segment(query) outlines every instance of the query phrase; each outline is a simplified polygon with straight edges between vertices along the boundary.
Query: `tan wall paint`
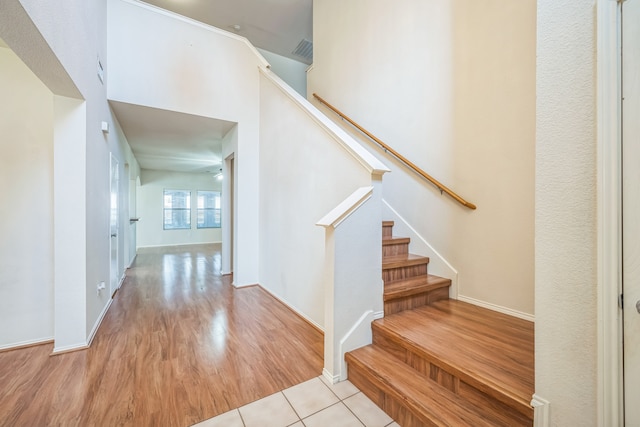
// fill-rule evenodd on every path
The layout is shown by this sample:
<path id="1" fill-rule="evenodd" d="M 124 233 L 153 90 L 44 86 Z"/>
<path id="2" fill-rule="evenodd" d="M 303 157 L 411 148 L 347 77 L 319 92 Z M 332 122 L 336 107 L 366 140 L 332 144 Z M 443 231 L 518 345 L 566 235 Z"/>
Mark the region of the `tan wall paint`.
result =
<path id="1" fill-rule="evenodd" d="M 534 208 L 535 64 L 536 2 L 531 0 L 521 1 L 491 0 L 480 3 L 468 0 L 433 1 L 405 0 L 391 3 L 383 0 L 325 1 L 314 3 L 314 66 L 309 75 L 309 95 L 315 91 L 422 168 L 478 206 L 475 212 L 459 206 L 376 149 L 371 147 L 393 170 L 384 179 L 384 197 L 459 273 L 459 295 L 527 315 L 534 314 Z"/>

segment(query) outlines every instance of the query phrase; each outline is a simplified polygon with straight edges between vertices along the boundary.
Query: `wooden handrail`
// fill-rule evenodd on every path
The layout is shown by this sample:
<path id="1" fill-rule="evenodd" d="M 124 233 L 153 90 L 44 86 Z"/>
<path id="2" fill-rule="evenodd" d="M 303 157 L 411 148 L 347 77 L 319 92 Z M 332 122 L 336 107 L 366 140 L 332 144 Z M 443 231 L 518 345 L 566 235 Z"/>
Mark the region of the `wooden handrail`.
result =
<path id="1" fill-rule="evenodd" d="M 467 201 L 414 164 L 385 143 L 373 135 L 346 115 L 315 93 L 313 93 L 313 97 L 333 111 L 357 129 L 379 145 L 387 152 L 391 153 L 395 157 L 416 173 L 424 178 L 437 187 L 440 191 L 445 193 L 464 206 L 470 209 L 476 210 L 476 205 Z"/>

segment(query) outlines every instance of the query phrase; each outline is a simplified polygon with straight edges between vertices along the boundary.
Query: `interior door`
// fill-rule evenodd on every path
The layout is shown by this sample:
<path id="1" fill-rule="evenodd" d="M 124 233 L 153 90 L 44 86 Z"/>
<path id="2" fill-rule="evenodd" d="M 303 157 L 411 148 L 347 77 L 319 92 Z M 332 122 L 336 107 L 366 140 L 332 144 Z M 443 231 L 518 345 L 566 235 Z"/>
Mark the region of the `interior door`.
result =
<path id="1" fill-rule="evenodd" d="M 110 295 L 113 296 L 118 286 L 119 281 L 118 254 L 119 238 L 118 234 L 119 218 L 119 185 L 118 160 L 111 153 L 110 160 L 110 245 Z"/>
<path id="2" fill-rule="evenodd" d="M 625 426 L 640 426 L 640 213 L 640 24 L 640 0 L 628 0 L 623 3 L 622 20 L 622 44 L 623 48 L 622 63 L 622 105 L 623 183 L 623 261 L 624 329 L 624 362 Z"/>

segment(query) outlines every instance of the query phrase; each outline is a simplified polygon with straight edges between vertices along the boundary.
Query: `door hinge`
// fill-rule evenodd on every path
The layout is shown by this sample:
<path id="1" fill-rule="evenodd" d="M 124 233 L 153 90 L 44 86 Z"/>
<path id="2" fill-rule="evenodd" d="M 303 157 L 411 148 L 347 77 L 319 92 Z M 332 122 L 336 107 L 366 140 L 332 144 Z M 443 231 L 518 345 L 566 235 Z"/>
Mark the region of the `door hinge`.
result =
<path id="1" fill-rule="evenodd" d="M 623 294 L 621 294 L 619 295 L 618 304 L 620 309 L 624 309 L 624 305 Z"/>

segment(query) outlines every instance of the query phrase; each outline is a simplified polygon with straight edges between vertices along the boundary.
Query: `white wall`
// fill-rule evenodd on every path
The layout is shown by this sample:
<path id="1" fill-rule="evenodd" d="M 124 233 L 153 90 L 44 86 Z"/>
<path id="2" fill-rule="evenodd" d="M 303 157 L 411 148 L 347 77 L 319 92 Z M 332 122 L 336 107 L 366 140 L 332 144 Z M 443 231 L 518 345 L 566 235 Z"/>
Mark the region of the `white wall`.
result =
<path id="1" fill-rule="evenodd" d="M 108 293 L 96 294 L 96 285 L 101 281 L 109 282 L 109 159 L 111 151 L 120 161 L 121 177 L 125 163 L 136 163 L 133 159 L 127 160 L 127 142 L 114 132 L 106 136 L 101 130 L 101 121 L 107 121 L 113 128 L 115 121 L 106 102 L 106 88 L 97 77 L 97 62 L 99 57 L 108 71 L 106 56 L 106 0 L 87 2 L 75 0 L 60 4 L 54 1 L 18 0 L 6 0 L 0 6 L 0 35 L 48 88 L 56 95 L 52 134 L 59 136 L 54 142 L 54 170 L 62 172 L 53 181 L 54 200 L 71 198 L 78 204 L 56 210 L 55 227 L 72 225 L 72 235 L 55 233 L 56 280 L 55 287 L 55 351 L 85 346 L 89 341 L 110 301 Z M 62 272 L 70 266 L 58 264 L 58 260 L 73 260 L 75 267 L 73 280 Z M 83 301 L 74 304 L 62 297 L 64 293 L 82 297 Z M 56 155 L 59 147 L 63 153 L 71 141 L 75 144 L 70 156 Z M 63 182 L 73 182 L 73 187 L 64 187 Z M 121 200 L 128 200 L 127 194 L 121 194 Z M 83 272 L 82 277 L 76 277 L 77 272 Z M 121 272 L 125 265 L 119 265 Z M 62 282 L 59 287 L 58 276 Z"/>
<path id="2" fill-rule="evenodd" d="M 535 242 L 536 322 L 535 339 L 536 393 L 551 402 L 551 425 L 564 426 L 574 425 L 595 426 L 597 422 L 597 369 L 596 320 L 597 316 L 596 265 L 596 101 L 595 79 L 596 39 L 595 5 L 594 1 L 540 0 L 538 4 L 536 166 L 536 229 Z"/>
<path id="3" fill-rule="evenodd" d="M 141 185 L 137 194 L 138 200 L 137 213 L 140 220 L 137 226 L 137 243 L 139 247 L 162 246 L 221 242 L 221 228 L 197 229 L 197 190 L 221 191 L 221 181 L 215 180 L 211 174 L 199 174 L 149 170 L 143 169 L 141 175 Z M 185 230 L 163 230 L 163 193 L 164 189 L 179 190 L 191 190 L 191 229 Z"/>
<path id="4" fill-rule="evenodd" d="M 0 310 L 0 348 L 53 338 L 54 331 L 53 224 L 53 94 L 9 48 L 0 48 L 0 99 L 5 101 L 0 103 L 0 189 L 3 201 L 0 205 Z"/>
<path id="5" fill-rule="evenodd" d="M 296 91 L 304 97 L 307 95 L 307 80 L 306 71 L 309 66 L 301 62 L 258 48 L 257 49 L 264 58 L 269 62 L 271 70 Z"/>
<path id="6" fill-rule="evenodd" d="M 260 114 L 260 284 L 320 326 L 324 326 L 324 286 L 323 279 L 325 230 L 315 225 L 321 218 L 359 187 L 371 185 L 371 174 L 280 89 L 264 76 L 261 79 Z"/>
<path id="7" fill-rule="evenodd" d="M 384 154 L 364 138 L 359 139 L 388 164 L 392 171 L 384 180 L 384 199 L 458 271 L 458 292 L 462 298 L 526 317 L 534 314 L 534 204 L 535 66 L 535 1 L 403 0 L 391 3 L 384 0 L 326 0 L 314 3 L 314 65 L 308 76 L 309 94 L 316 92 L 424 170 L 479 207 L 476 211 L 467 210 Z"/>
<path id="8" fill-rule="evenodd" d="M 141 3 L 125 0 L 111 0 L 109 4 L 109 56 L 110 62 L 109 99 L 225 120 L 238 123 L 236 148 L 234 153 L 237 176 L 235 184 L 238 188 L 236 248 L 238 255 L 234 259 L 234 280 L 237 286 L 258 283 L 258 196 L 255 191 L 258 187 L 259 78 L 258 67 L 267 64 L 243 38 Z"/>

